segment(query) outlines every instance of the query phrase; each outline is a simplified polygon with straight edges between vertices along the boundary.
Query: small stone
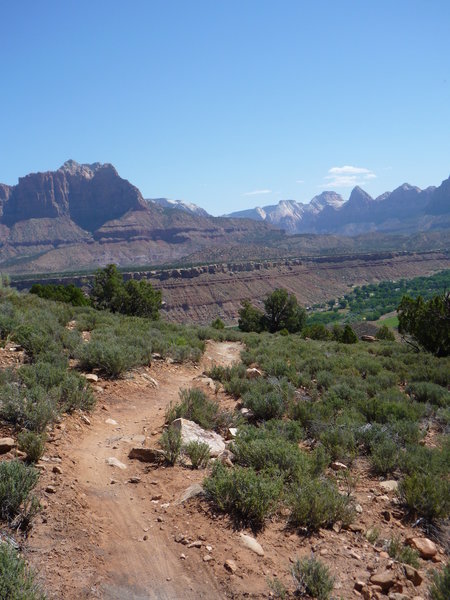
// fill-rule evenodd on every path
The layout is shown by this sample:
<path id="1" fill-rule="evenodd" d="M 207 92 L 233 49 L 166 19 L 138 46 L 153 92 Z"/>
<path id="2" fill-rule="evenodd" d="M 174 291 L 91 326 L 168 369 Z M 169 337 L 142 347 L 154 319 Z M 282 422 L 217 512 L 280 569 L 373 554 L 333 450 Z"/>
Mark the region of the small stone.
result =
<path id="1" fill-rule="evenodd" d="M 363 512 L 363 509 L 361 505 L 359 504 L 355 504 L 355 508 L 354 506 L 356 512 L 360 514 Z"/>
<path id="2" fill-rule="evenodd" d="M 186 558 L 186 556 L 183 552 L 180 556 L 180 559 L 185 560 Z"/>
<path id="3" fill-rule="evenodd" d="M 137 484 L 141 482 L 141 478 L 136 476 L 135 477 L 131 477 L 128 481 L 128 483 L 135 484 Z"/>
<path id="4" fill-rule="evenodd" d="M 397 490 L 398 488 L 398 481 L 392 480 L 388 480 L 386 481 L 380 482 L 379 485 L 385 492 L 393 492 Z"/>
<path id="5" fill-rule="evenodd" d="M 182 504 L 192 498 L 200 495 L 204 494 L 204 490 L 202 486 L 198 483 L 194 483 L 186 489 L 179 499 L 178 499 L 176 503 L 177 505 Z"/>
<path id="6" fill-rule="evenodd" d="M 361 556 L 358 554 L 353 550 L 350 551 L 350 556 L 356 560 L 361 560 Z"/>
<path id="7" fill-rule="evenodd" d="M 262 547 L 257 541 L 256 539 L 249 535 L 242 533 L 240 533 L 240 539 L 243 545 L 255 553 L 259 556 L 264 556 L 264 551 Z"/>
<path id="8" fill-rule="evenodd" d="M 110 458 L 106 458 L 105 461 L 109 466 L 116 467 L 120 469 L 124 470 L 127 468 L 126 465 L 119 461 L 117 458 L 113 457 L 108 457 Z"/>
<path id="9" fill-rule="evenodd" d="M 52 469 L 53 473 L 61 475 L 63 472 L 61 467 L 57 465 L 54 465 Z"/>
<path id="10" fill-rule="evenodd" d="M 208 562 L 212 560 L 212 556 L 208 554 L 203 556 L 203 560 L 204 562 Z"/>
<path id="11" fill-rule="evenodd" d="M 347 466 L 341 462 L 336 461 L 331 464 L 331 468 L 335 471 L 343 471 L 347 470 Z"/>
<path id="12" fill-rule="evenodd" d="M 224 566 L 226 570 L 233 574 L 237 571 L 237 566 L 235 562 L 231 559 L 227 559 L 224 563 Z"/>
<path id="13" fill-rule="evenodd" d="M 156 493 L 158 494 L 153 494 L 151 498 L 151 500 L 156 501 L 161 499 L 162 498 L 162 494 L 160 493 Z"/>
<path id="14" fill-rule="evenodd" d="M 190 548 L 200 548 L 202 545 L 202 541 L 200 540 L 196 540 L 190 543 L 189 543 L 187 547 Z"/>
<path id="15" fill-rule="evenodd" d="M 363 581 L 359 580 L 357 580 L 354 585 L 354 589 L 359 592 L 361 592 L 365 585 L 365 584 Z"/>
<path id="16" fill-rule="evenodd" d="M 384 559 L 388 559 L 389 558 L 389 554 L 387 552 L 383 551 L 381 551 L 379 555 L 380 557 L 380 558 Z"/>
<path id="17" fill-rule="evenodd" d="M 46 486 L 45 491 L 48 493 L 54 494 L 57 491 L 55 486 L 51 485 L 47 485 L 49 486 Z"/>
<path id="18" fill-rule="evenodd" d="M 213 549 L 212 546 L 208 545 L 206 546 L 205 547 L 207 551 L 207 552 L 211 553 Z"/>
<path id="19" fill-rule="evenodd" d="M 114 425 L 118 425 L 117 421 L 116 421 L 113 419 L 109 418 L 105 420 L 105 424 Z"/>
<path id="20" fill-rule="evenodd" d="M 391 515 L 390 511 L 386 510 L 383 510 L 381 514 L 385 521 L 389 522 L 391 519 Z"/>
<path id="21" fill-rule="evenodd" d="M 437 547 L 432 541 L 427 538 L 414 537 L 407 540 L 407 543 L 418 551 L 421 557 L 425 559 L 429 559 L 433 557 L 437 554 Z"/>
<path id="22" fill-rule="evenodd" d="M 95 374 L 91 373 L 89 374 L 85 374 L 84 376 L 87 381 L 92 382 L 98 382 L 99 377 Z"/>
<path id="23" fill-rule="evenodd" d="M 90 425 L 91 425 L 91 423 L 89 419 L 86 415 L 81 415 L 81 419 L 85 424 Z"/>
<path id="24" fill-rule="evenodd" d="M 249 379 L 255 379 L 261 377 L 262 377 L 263 374 L 259 369 L 255 368 L 247 368 L 246 371 L 246 378 Z"/>
<path id="25" fill-rule="evenodd" d="M 136 447 L 131 449 L 127 457 L 131 459 L 136 459 L 142 462 L 146 462 L 154 464 L 162 464 L 165 460 L 165 456 L 162 450 L 152 448 Z"/>
<path id="26" fill-rule="evenodd" d="M 185 536 L 183 534 L 178 533 L 177 535 L 176 533 L 174 540 L 176 541 L 174 542 L 180 543 L 184 541 L 185 540 Z"/>

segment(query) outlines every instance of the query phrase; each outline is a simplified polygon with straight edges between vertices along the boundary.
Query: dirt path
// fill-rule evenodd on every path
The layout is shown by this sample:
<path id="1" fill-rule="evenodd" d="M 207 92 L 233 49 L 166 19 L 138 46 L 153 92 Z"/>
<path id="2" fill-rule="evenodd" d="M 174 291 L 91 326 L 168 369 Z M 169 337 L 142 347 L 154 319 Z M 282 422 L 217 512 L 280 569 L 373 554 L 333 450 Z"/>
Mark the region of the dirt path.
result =
<path id="1" fill-rule="evenodd" d="M 192 482 L 201 481 L 203 474 L 180 469 L 164 469 L 150 470 L 141 463 L 127 459 L 130 448 L 141 444 L 154 445 L 162 430 L 165 410 L 169 403 L 177 400 L 180 388 L 192 386 L 195 378 L 214 362 L 225 365 L 239 360 L 240 344 L 209 342 L 201 366 L 170 365 L 155 361 L 150 368 L 139 370 L 128 379 L 112 382 L 100 381 L 97 389 L 98 407 L 87 423 L 79 416 L 68 418 L 56 429 L 44 462 L 41 482 L 44 498 L 44 511 L 33 529 L 28 550 L 30 560 L 41 574 L 45 586 L 52 597 L 67 600 L 84 598 L 173 600 L 224 597 L 216 580 L 199 552 L 185 561 L 181 556 L 183 546 L 176 545 L 165 526 L 165 515 L 173 503 Z M 126 468 L 108 465 L 110 457 L 119 460 Z M 129 483 L 132 477 L 140 477 L 139 483 Z M 181 525 L 190 526 L 188 520 Z"/>

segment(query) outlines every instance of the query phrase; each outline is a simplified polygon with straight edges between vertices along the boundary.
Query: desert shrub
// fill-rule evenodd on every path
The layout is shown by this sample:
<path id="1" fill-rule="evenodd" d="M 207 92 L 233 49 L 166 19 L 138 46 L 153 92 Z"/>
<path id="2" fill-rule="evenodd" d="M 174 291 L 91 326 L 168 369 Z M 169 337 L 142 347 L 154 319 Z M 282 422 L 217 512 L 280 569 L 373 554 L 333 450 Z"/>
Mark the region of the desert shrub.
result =
<path id="1" fill-rule="evenodd" d="M 304 433 L 302 427 L 298 422 L 290 420 L 281 420 L 274 419 L 266 421 L 263 425 L 263 428 L 270 433 L 281 437 L 288 441 L 292 442 L 297 443 L 304 437 Z"/>
<path id="2" fill-rule="evenodd" d="M 419 474 L 415 473 L 411 475 L 408 475 L 400 482 L 398 491 L 400 499 L 413 515 L 419 517 L 424 518 L 427 522 L 432 522 L 438 519 L 444 519 L 448 517 L 450 513 L 450 483 L 447 478 L 431 474 L 421 473 Z"/>
<path id="3" fill-rule="evenodd" d="M 36 485 L 39 478 L 39 472 L 33 467 L 27 465 L 17 460 L 0 462 L 0 518 L 7 520 L 14 519 L 24 508 L 26 509 L 30 501 L 30 493 Z"/>
<path id="4" fill-rule="evenodd" d="M 192 441 L 183 447 L 183 452 L 187 455 L 191 462 L 193 469 L 205 468 L 208 464 L 210 456 L 210 449 L 208 444 L 197 441 Z"/>
<path id="5" fill-rule="evenodd" d="M 52 422 L 57 414 L 57 401 L 53 390 L 49 391 L 38 385 L 31 388 L 21 388 L 17 382 L 12 382 L 0 388 L 0 417 L 6 421 L 39 433 L 45 430 L 48 424 Z"/>
<path id="6" fill-rule="evenodd" d="M 60 389 L 60 398 L 59 400 L 62 411 L 70 413 L 77 409 L 91 411 L 95 404 L 95 398 L 89 385 L 83 377 L 74 372 L 67 372 L 61 382 Z"/>
<path id="7" fill-rule="evenodd" d="M 292 567 L 291 571 L 297 588 L 297 592 L 302 596 L 307 595 L 312 598 L 320 600 L 329 600 L 334 585 L 334 581 L 328 568 L 320 561 L 312 557 L 296 561 Z"/>
<path id="8" fill-rule="evenodd" d="M 303 328 L 302 333 L 303 337 L 312 339 L 317 340 L 326 341 L 332 339 L 332 335 L 330 331 L 326 328 L 324 324 L 318 323 L 316 324 L 312 324 Z"/>
<path id="9" fill-rule="evenodd" d="M 418 382 L 416 383 L 411 383 L 407 389 L 407 393 L 419 402 L 427 402 L 433 405 L 442 407 L 450 405 L 450 393 L 444 388 L 434 383 L 428 382 Z"/>
<path id="10" fill-rule="evenodd" d="M 256 418 L 264 420 L 275 419 L 282 417 L 286 410 L 289 402 L 292 398 L 294 393 L 294 387 L 285 379 L 280 380 L 273 378 L 268 380 L 260 378 L 253 381 L 252 384 L 244 394 L 242 399 L 245 407 L 249 408 L 254 414 Z"/>
<path id="11" fill-rule="evenodd" d="M 353 429 L 349 427 L 333 426 L 329 426 L 320 436 L 320 440 L 329 456 L 330 456 L 332 460 L 340 460 L 350 462 L 354 459 L 357 453 L 357 444 L 355 435 Z"/>
<path id="12" fill-rule="evenodd" d="M 267 583 L 273 597 L 278 599 L 283 600 L 288 597 L 288 592 L 286 588 L 282 582 L 276 577 L 272 578 L 274 579 L 268 578 Z"/>
<path id="13" fill-rule="evenodd" d="M 444 568 L 441 572 L 434 572 L 432 578 L 432 583 L 429 589 L 430 596 L 431 600 L 447 600 L 450 596 L 450 563 L 447 563 Z"/>
<path id="14" fill-rule="evenodd" d="M 82 347 L 80 351 L 80 369 L 89 371 L 94 369 L 98 369 L 107 375 L 114 378 L 120 376 L 133 367 L 140 365 L 149 360 L 149 357 L 144 355 L 140 348 L 121 342 L 118 337 L 111 335 L 105 335 L 100 338 L 93 339 Z"/>
<path id="15" fill-rule="evenodd" d="M 398 453 L 399 451 L 397 443 L 392 439 L 386 436 L 381 439 L 378 444 L 373 445 L 370 460 L 372 469 L 376 474 L 385 475 L 394 471 L 398 465 Z"/>
<path id="16" fill-rule="evenodd" d="M 184 418 L 195 422 L 205 429 L 214 429 L 220 424 L 221 418 L 221 411 L 218 403 L 214 400 L 209 399 L 207 395 L 202 391 L 196 388 L 179 390 L 180 401 L 177 405 L 170 406 L 166 414 L 166 423 L 170 424 L 174 420 L 178 418 Z"/>
<path id="17" fill-rule="evenodd" d="M 174 466 L 179 458 L 181 452 L 182 444 L 181 432 L 173 427 L 168 427 L 163 433 L 160 440 L 160 445 L 164 454 L 165 458 L 170 465 Z"/>
<path id="18" fill-rule="evenodd" d="M 311 531 L 316 531 L 322 527 L 331 527 L 336 521 L 341 521 L 345 524 L 351 523 L 354 514 L 352 503 L 349 497 L 341 495 L 336 486 L 329 480 L 322 478 L 315 479 L 306 479 L 299 485 L 293 489 L 289 499 L 289 503 L 291 511 L 290 516 L 290 520 L 293 525 L 304 527 Z"/>
<path id="19" fill-rule="evenodd" d="M 375 336 L 378 340 L 391 341 L 395 341 L 395 336 L 391 329 L 386 325 L 382 325 L 378 330 Z"/>
<path id="20" fill-rule="evenodd" d="M 282 476 L 287 480 L 300 479 L 308 474 L 310 466 L 308 457 L 305 453 L 301 452 L 296 444 L 264 428 L 250 427 L 240 427 L 237 437 L 232 445 L 232 451 L 240 465 L 251 467 L 257 471 L 261 471 L 271 467 L 277 468 Z"/>
<path id="21" fill-rule="evenodd" d="M 218 317 L 211 323 L 211 327 L 218 330 L 223 330 L 225 327 L 225 325 L 223 321 Z"/>
<path id="22" fill-rule="evenodd" d="M 45 434 L 39 434 L 35 432 L 26 430 L 22 430 L 18 436 L 18 446 L 20 450 L 26 453 L 27 462 L 37 463 L 44 453 L 46 437 Z"/>
<path id="23" fill-rule="evenodd" d="M 204 488 L 207 494 L 219 509 L 232 515 L 237 525 L 247 525 L 256 530 L 262 529 L 265 521 L 275 510 L 283 488 L 282 480 L 277 473 L 270 471 L 257 472 L 251 468 L 236 467 L 228 470 L 220 463 L 215 463 L 211 476 L 204 481 Z"/>
<path id="24" fill-rule="evenodd" d="M 411 547 L 403 544 L 399 538 L 394 537 L 389 540 L 387 547 L 387 551 L 390 557 L 397 561 L 403 563 L 408 564 L 416 568 L 420 567 L 419 566 L 419 553 Z"/>
<path id="25" fill-rule="evenodd" d="M 45 600 L 45 595 L 40 589 L 38 585 L 35 581 L 34 573 L 27 567 L 25 561 L 17 554 L 15 550 L 6 543 L 0 541 L 0 598 L 3 600 Z"/>

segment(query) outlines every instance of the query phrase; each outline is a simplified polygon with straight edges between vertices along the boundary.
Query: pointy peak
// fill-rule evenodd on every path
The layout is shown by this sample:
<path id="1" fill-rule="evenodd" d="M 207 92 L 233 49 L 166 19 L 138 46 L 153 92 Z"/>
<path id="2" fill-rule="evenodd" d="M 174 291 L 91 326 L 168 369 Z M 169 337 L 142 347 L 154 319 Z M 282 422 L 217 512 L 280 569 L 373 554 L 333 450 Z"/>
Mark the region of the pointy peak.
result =
<path id="1" fill-rule="evenodd" d="M 356 185 L 353 189 L 349 198 L 348 202 L 352 204 L 359 204 L 371 202 L 373 200 L 371 196 L 360 187 Z"/>

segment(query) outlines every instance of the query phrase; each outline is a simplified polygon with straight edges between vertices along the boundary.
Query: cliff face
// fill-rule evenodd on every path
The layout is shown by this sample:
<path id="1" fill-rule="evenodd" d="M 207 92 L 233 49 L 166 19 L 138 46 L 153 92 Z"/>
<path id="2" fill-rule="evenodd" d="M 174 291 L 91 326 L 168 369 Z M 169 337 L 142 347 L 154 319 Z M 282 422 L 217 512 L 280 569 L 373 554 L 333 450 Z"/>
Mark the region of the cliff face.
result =
<path id="1" fill-rule="evenodd" d="M 218 219 L 191 211 L 169 210 L 153 202 L 145 201 L 137 188 L 119 176 L 113 165 L 96 163 L 82 165 L 70 160 L 56 171 L 30 174 L 20 179 L 16 186 L 0 185 L 0 269 L 21 272 L 63 270 L 98 267 L 112 261 L 122 265 L 159 263 L 174 260 L 215 243 L 245 242 L 271 234 L 271 228 L 266 224 Z"/>
<path id="2" fill-rule="evenodd" d="M 138 189 L 120 177 L 112 165 L 108 164 L 79 165 L 73 161 L 67 161 L 57 172 L 34 173 L 19 179 L 18 185 L 10 188 L 8 196 L 5 200 L 2 220 L 5 225 L 11 226 L 18 222 L 34 218 L 54 218 L 68 216 L 79 226 L 88 231 L 94 231 L 107 221 L 121 216 L 130 210 L 145 210 L 146 205 Z"/>

